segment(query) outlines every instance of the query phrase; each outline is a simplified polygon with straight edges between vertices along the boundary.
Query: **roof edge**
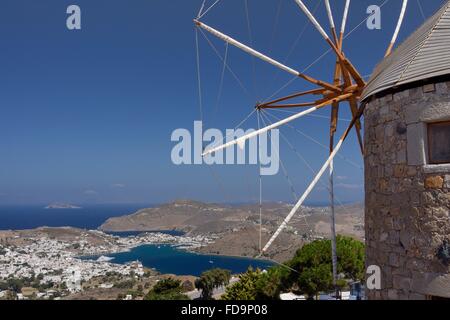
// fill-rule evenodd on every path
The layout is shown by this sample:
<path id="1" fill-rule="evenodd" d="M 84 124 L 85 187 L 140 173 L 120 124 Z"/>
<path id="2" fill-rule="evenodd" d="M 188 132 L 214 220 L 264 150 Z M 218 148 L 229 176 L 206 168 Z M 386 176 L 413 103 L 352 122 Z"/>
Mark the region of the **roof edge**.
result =
<path id="1" fill-rule="evenodd" d="M 369 103 L 374 100 L 379 99 L 389 94 L 393 94 L 401 92 L 407 90 L 424 86 L 424 85 L 441 83 L 450 81 L 450 74 L 442 75 L 429 78 L 396 86 L 386 89 L 382 90 L 367 97 L 361 101 L 361 104 L 365 104 Z"/>

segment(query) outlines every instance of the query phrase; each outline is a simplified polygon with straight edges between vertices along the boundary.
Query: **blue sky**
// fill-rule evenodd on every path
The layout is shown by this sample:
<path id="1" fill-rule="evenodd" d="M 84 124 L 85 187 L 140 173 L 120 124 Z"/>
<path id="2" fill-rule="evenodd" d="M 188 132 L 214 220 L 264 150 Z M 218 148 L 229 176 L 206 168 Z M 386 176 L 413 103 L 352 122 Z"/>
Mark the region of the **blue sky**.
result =
<path id="1" fill-rule="evenodd" d="M 94 1 L 80 0 L 1 0 L 0 8 L 0 204 L 29 204 L 59 201 L 78 203 L 157 203 L 183 198 L 222 202 L 256 201 L 258 194 L 257 166 L 221 166 L 210 168 L 203 166 L 174 166 L 169 155 L 174 145 L 170 140 L 171 132 L 178 128 L 192 129 L 194 120 L 200 120 L 197 89 L 196 60 L 192 19 L 197 13 L 202 0 L 98 0 Z M 203 118 L 206 126 L 222 129 L 232 128 L 250 112 L 257 101 L 267 98 L 291 78 L 287 75 L 260 61 L 256 61 L 234 48 L 229 49 L 228 62 L 245 86 L 245 92 L 229 73 L 225 73 L 220 103 L 217 110 L 216 104 L 221 76 L 222 64 L 205 40 L 200 37 L 200 55 L 203 90 Z M 292 46 L 307 20 L 292 0 L 269 0 L 248 0 L 253 46 L 294 68 L 302 70 L 327 50 L 327 46 L 310 25 L 296 47 Z M 381 59 L 392 34 L 401 4 L 401 0 L 390 0 L 382 10 L 382 29 L 370 31 L 363 25 L 346 39 L 346 53 L 363 75 L 369 75 L 377 62 Z M 362 159 L 353 134 L 341 154 L 357 165 L 339 158 L 336 163 L 338 197 L 341 202 L 358 201 L 363 198 L 363 182 Z M 245 43 L 250 43 L 243 0 L 223 0 L 204 17 L 203 21 Z M 301 193 L 314 175 L 283 142 L 280 153 L 297 193 Z M 282 131 L 301 153 L 314 170 L 319 169 L 328 152 L 287 127 Z M 278 176 L 264 178 L 264 200 L 292 201 L 291 191 L 281 170 Z M 328 123 L 326 119 L 309 117 L 295 122 L 295 127 L 327 145 Z M 424 21 L 417 0 L 412 0 L 400 36 L 401 41 Z M 378 0 L 357 0 L 352 3 L 347 31 L 351 30 L 367 16 L 366 10 L 369 5 L 382 3 Z M 71 4 L 80 5 L 82 12 L 82 31 L 69 31 L 66 27 L 66 8 Z M 314 77 L 330 81 L 333 57 L 329 54 L 307 71 Z M 442 4 L 442 0 L 421 0 L 424 15 L 428 17 Z M 299 79 L 276 96 L 311 88 Z M 311 202 L 325 202 L 329 196 L 320 186 L 312 196 Z M 332 1 L 338 26 L 344 0 Z M 316 15 L 324 27 L 328 27 L 324 7 L 321 3 Z M 244 125 L 245 129 L 257 127 L 256 115 Z M 223 55 L 225 47 L 221 42 L 209 37 Z M 304 1 L 312 9 L 316 1 Z M 329 116 L 327 108 L 318 115 Z M 345 109 L 341 117 L 350 118 Z M 286 114 L 276 113 L 280 118 Z"/>

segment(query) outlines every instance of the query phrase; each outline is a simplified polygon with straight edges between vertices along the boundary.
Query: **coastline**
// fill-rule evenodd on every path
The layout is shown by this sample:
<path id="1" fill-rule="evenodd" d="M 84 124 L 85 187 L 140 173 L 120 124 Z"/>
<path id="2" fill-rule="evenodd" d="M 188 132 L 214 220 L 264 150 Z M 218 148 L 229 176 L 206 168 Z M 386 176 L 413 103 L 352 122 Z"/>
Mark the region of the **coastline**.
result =
<path id="1" fill-rule="evenodd" d="M 165 276 L 172 275 L 176 277 L 188 276 L 198 278 L 203 272 L 217 268 L 228 270 L 235 276 L 245 273 L 250 267 L 254 269 L 267 270 L 277 264 L 269 260 L 246 257 L 199 253 L 177 248 L 173 245 L 163 244 L 164 248 L 157 248 L 155 244 L 149 245 L 141 245 L 139 251 L 124 255 L 104 255 L 103 257 L 112 258 L 108 263 L 120 266 L 136 263 L 140 264 L 145 268 L 156 272 L 161 276 Z M 172 252 L 172 250 L 178 251 L 172 259 L 166 260 L 167 252 Z M 162 250 L 162 260 L 154 261 L 159 258 L 158 249 Z M 90 258 L 96 261 L 103 256 L 94 256 Z M 173 264 L 174 259 L 181 262 Z M 85 256 L 80 258 L 86 259 Z"/>
<path id="2" fill-rule="evenodd" d="M 111 251 L 98 254 L 84 255 L 75 258 L 91 258 L 110 255 L 130 252 L 134 249 L 139 247 L 150 246 L 169 246 L 177 250 L 186 252 L 194 255 L 201 256 L 211 256 L 240 259 L 264 262 L 268 262 L 272 263 L 274 260 L 267 258 L 261 258 L 244 256 L 223 254 L 211 253 L 200 252 L 194 251 L 188 248 L 178 248 L 179 244 L 168 243 L 160 242 L 146 242 L 148 243 L 143 243 L 132 245 L 125 247 L 121 250 Z"/>
<path id="3" fill-rule="evenodd" d="M 199 252 L 194 250 L 203 247 L 214 242 L 214 237 L 208 238 L 205 236 L 196 236 L 198 237 L 207 238 L 209 242 L 203 243 L 193 242 L 191 237 L 182 235 L 178 236 L 168 234 L 165 232 L 178 231 L 179 230 L 157 230 L 145 231 L 137 230 L 123 231 L 123 233 L 132 232 L 139 232 L 139 235 L 133 235 L 125 237 L 121 237 L 113 233 L 121 233 L 122 231 L 107 231 L 97 229 L 93 230 L 70 227 L 71 226 L 57 227 L 42 226 L 34 229 L 10 230 L 0 230 L 0 233 L 26 233 L 44 231 L 47 229 L 56 230 L 65 230 L 70 231 L 75 230 L 79 230 L 83 232 L 92 232 L 123 241 L 129 240 L 134 241 L 139 241 L 139 239 L 145 238 L 146 235 L 158 237 L 159 236 L 166 237 L 166 241 L 149 241 L 128 243 L 126 244 L 123 243 L 115 247 L 111 247 L 104 251 L 89 253 L 84 253 L 80 252 L 80 255 L 76 254 L 75 258 L 82 258 L 95 257 L 105 255 L 105 256 L 114 254 L 127 253 L 138 247 L 150 245 L 167 245 L 173 247 L 178 250 L 201 256 L 212 256 L 233 258 L 253 260 L 265 262 L 273 262 L 273 260 L 265 257 L 254 257 L 231 254 L 222 254 L 214 252 Z"/>

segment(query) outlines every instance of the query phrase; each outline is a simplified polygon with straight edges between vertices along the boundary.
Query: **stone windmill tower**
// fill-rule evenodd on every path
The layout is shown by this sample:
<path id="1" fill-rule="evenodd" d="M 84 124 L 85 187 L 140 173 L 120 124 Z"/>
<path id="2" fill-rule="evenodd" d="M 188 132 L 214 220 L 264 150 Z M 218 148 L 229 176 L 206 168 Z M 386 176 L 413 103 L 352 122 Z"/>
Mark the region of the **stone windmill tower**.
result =
<path id="1" fill-rule="evenodd" d="M 450 103 L 450 0 L 377 67 L 362 96 L 365 107 L 366 226 L 367 264 L 381 267 L 381 290 L 367 290 L 368 299 L 450 299 Z"/>

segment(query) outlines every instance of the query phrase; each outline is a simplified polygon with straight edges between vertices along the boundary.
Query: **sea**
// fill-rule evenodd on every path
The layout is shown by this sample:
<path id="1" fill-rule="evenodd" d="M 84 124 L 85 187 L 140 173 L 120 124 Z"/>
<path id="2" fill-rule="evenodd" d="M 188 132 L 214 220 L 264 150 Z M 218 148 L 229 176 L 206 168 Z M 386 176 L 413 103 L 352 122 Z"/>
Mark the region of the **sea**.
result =
<path id="1" fill-rule="evenodd" d="M 245 272 L 249 267 L 265 269 L 273 265 L 269 261 L 236 257 L 207 255 L 191 253 L 169 245 L 145 245 L 134 248 L 127 252 L 108 255 L 113 263 L 124 264 L 133 261 L 140 261 L 145 267 L 154 269 L 163 274 L 188 275 L 196 276 L 207 270 L 214 268 L 221 268 L 229 270 L 233 273 Z M 140 205 L 93 205 L 77 209 L 45 209 L 45 206 L 0 206 L 0 230 L 15 230 L 32 229 L 44 226 L 51 227 L 73 227 L 92 230 L 97 228 L 109 218 L 131 214 L 142 208 L 152 206 Z M 142 232 L 116 232 L 111 234 L 123 237 L 134 236 Z M 182 235 L 182 232 L 174 230 L 153 230 L 153 232 L 161 232 L 177 236 Z M 88 257 L 85 259 L 96 259 L 99 257 Z"/>
<path id="2" fill-rule="evenodd" d="M 0 230 L 13 230 L 32 229 L 43 226 L 52 227 L 73 227 L 85 229 L 96 229 L 109 218 L 131 214 L 138 210 L 150 206 L 140 205 L 96 205 L 84 206 L 80 209 L 45 209 L 45 205 L 37 206 L 0 206 Z"/>
<path id="3" fill-rule="evenodd" d="M 118 253 L 107 255 L 112 263 L 124 264 L 139 260 L 144 266 L 154 269 L 163 274 L 188 275 L 198 276 L 204 271 L 215 268 L 219 268 L 229 270 L 234 274 L 243 273 L 250 267 L 255 269 L 258 268 L 262 270 L 267 269 L 273 265 L 270 261 L 246 258 L 199 254 L 188 252 L 169 245 L 144 245 L 136 247 L 127 252 Z M 83 259 L 97 260 L 101 256 L 93 256 L 91 257 L 84 257 Z"/>

